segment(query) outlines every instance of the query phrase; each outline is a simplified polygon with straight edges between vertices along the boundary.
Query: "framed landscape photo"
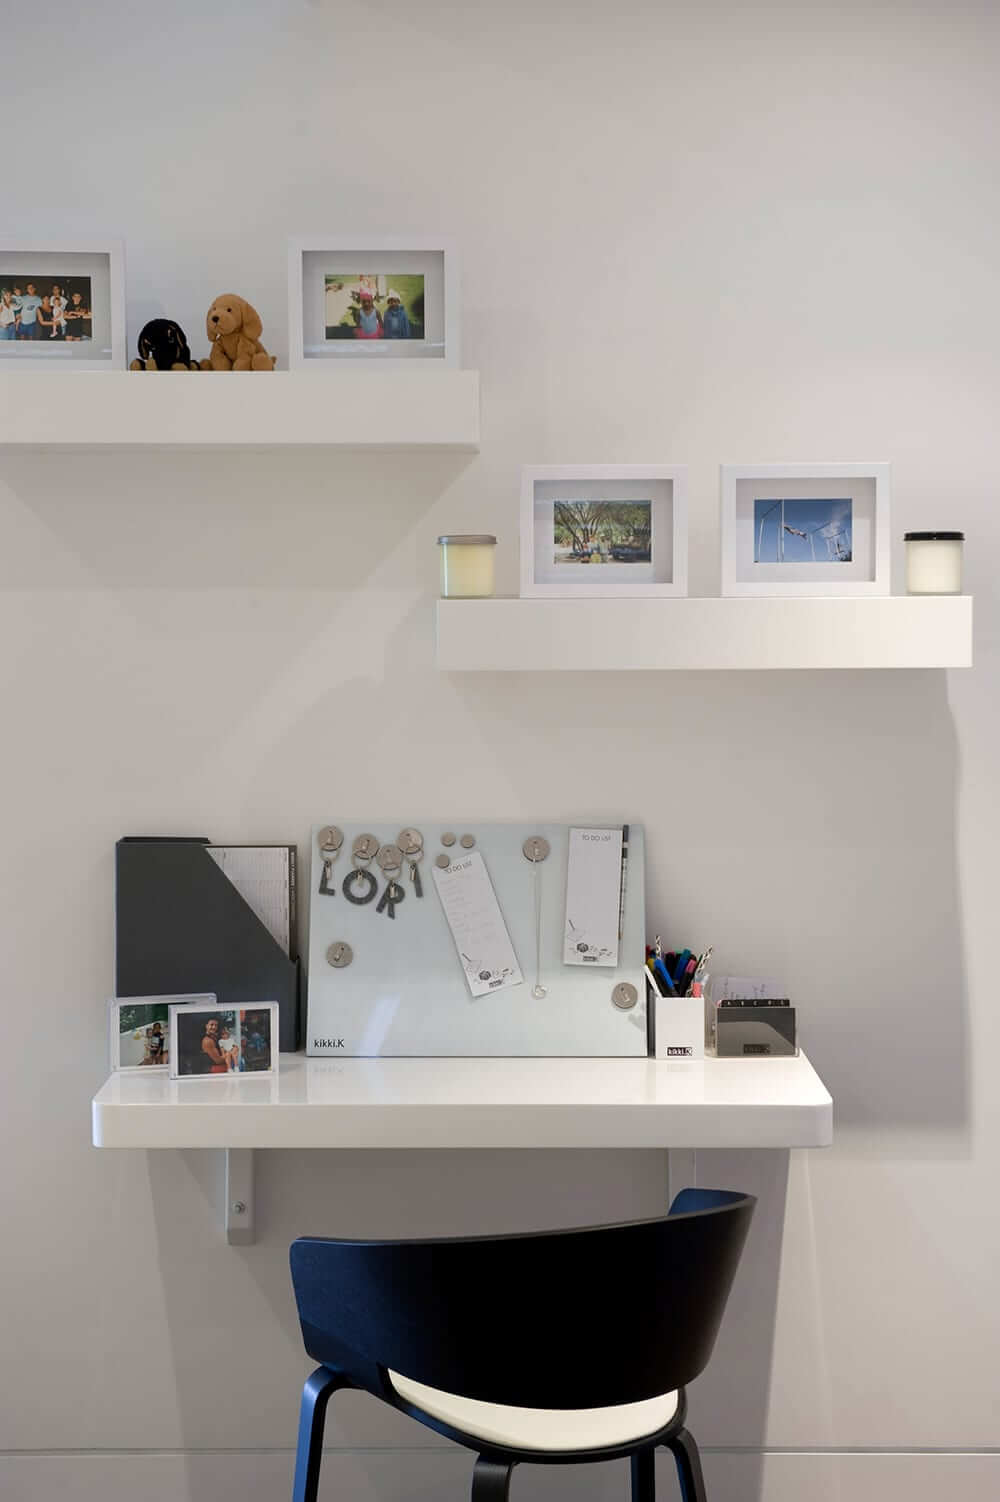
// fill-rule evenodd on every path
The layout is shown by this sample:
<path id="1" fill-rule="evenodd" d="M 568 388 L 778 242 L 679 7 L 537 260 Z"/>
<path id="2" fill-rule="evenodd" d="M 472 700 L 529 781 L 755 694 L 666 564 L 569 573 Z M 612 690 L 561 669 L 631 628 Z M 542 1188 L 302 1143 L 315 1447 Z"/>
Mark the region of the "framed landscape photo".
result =
<path id="1" fill-rule="evenodd" d="M 841 596 L 886 595 L 890 593 L 890 466 L 886 463 L 855 463 L 755 465 L 722 465 L 721 473 L 722 596 Z"/>
<path id="2" fill-rule="evenodd" d="M 624 465 L 534 466 L 522 470 L 520 580 L 522 597 L 607 597 L 630 598 L 684 596 L 687 592 L 687 475 L 684 466 Z"/>
<path id="3" fill-rule="evenodd" d="M 121 244 L 64 246 L 0 241 L 0 359 L 12 366 L 98 370 L 125 369 L 126 345 L 123 250 Z"/>
<path id="4" fill-rule="evenodd" d="M 357 239 L 330 238 L 292 241 L 289 252 L 289 368 L 320 368 L 341 362 L 376 365 L 428 360 L 447 366 L 458 365 L 458 274 L 453 250 L 441 241 L 428 242 L 419 238 Z"/>

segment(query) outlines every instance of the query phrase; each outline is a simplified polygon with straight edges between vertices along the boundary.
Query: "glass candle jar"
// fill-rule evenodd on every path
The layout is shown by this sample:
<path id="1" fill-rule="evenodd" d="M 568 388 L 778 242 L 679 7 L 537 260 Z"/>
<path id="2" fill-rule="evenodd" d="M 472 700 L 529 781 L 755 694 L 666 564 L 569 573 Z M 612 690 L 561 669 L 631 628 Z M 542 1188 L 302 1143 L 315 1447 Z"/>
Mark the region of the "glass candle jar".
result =
<path id="1" fill-rule="evenodd" d="M 962 566 L 964 533 L 956 531 L 923 531 L 906 533 L 904 537 L 906 552 L 906 586 L 908 594 L 960 594 L 962 590 Z"/>
<path id="2" fill-rule="evenodd" d="M 445 598 L 491 598 L 495 591 L 495 549 L 497 540 L 494 535 L 445 535 L 438 538 L 441 561 L 441 595 Z"/>

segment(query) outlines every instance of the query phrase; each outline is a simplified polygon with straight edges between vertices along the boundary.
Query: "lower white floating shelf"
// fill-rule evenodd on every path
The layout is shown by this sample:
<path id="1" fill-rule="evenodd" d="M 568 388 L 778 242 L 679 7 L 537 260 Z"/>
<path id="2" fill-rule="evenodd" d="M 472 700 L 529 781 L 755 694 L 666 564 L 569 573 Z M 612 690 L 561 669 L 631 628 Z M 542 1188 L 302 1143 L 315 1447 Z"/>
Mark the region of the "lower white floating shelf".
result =
<path id="1" fill-rule="evenodd" d="M 437 667 L 443 671 L 620 670 L 907 669 L 968 667 L 972 664 L 972 596 L 873 596 L 869 597 L 785 597 L 646 599 L 539 599 L 439 600 L 437 608 Z"/>

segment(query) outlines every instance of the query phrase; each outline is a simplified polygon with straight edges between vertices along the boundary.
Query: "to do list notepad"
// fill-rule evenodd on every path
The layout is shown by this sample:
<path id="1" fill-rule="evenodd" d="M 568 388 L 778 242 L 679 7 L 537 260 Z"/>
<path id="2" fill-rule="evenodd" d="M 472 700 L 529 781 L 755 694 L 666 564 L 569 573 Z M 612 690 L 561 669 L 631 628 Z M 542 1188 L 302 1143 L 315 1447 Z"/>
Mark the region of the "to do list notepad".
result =
<path id="1" fill-rule="evenodd" d="M 523 983 L 523 977 L 493 885 L 481 854 L 475 851 L 458 859 L 445 869 L 433 868 L 434 880 L 472 995 L 476 997 Z"/>
<path id="2" fill-rule="evenodd" d="M 621 898 L 623 830 L 619 827 L 608 829 L 572 828 L 569 833 L 565 929 L 563 959 L 564 964 L 616 967 L 618 963 L 620 902 Z"/>

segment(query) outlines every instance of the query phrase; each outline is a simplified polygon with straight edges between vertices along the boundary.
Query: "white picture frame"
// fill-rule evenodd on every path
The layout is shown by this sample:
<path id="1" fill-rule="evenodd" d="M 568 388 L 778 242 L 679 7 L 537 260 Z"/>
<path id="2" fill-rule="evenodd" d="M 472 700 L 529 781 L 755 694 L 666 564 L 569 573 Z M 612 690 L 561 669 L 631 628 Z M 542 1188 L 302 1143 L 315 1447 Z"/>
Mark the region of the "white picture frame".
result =
<path id="1" fill-rule="evenodd" d="M 0 369 L 88 371 L 125 370 L 127 363 L 127 340 L 123 241 L 54 242 L 38 239 L 12 241 L 0 238 L 0 289 L 7 285 L 7 279 L 17 275 L 43 283 L 86 278 L 92 288 L 91 333 L 85 340 L 69 340 L 63 337 L 28 340 L 0 338 Z"/>
<path id="2" fill-rule="evenodd" d="M 278 1070 L 279 1036 L 279 1006 L 277 1000 L 246 1004 L 230 1004 L 216 1000 L 210 1003 L 198 1000 L 170 1006 L 169 1075 L 171 1080 L 209 1079 L 238 1081 L 275 1075 Z M 244 1042 L 255 1033 L 266 1037 L 266 1064 L 255 1062 L 244 1048 Z M 214 1062 L 201 1046 L 209 1021 L 216 1021 L 217 1054 L 224 1063 Z M 227 1030 L 233 1046 L 228 1050 L 222 1033 Z"/>
<path id="3" fill-rule="evenodd" d="M 199 1004 L 214 1005 L 216 998 L 211 992 L 188 995 L 153 996 L 113 998 L 108 1001 L 109 1067 L 113 1073 L 134 1073 L 167 1072 L 169 1065 L 170 1008 L 178 1004 Z M 152 1042 L 152 1035 L 159 1026 L 162 1043 L 158 1049 Z M 127 1014 L 127 1027 L 122 1029 L 123 1014 Z M 158 1053 L 161 1062 L 152 1062 Z"/>
<path id="4" fill-rule="evenodd" d="M 321 370 L 343 366 L 397 369 L 416 365 L 452 368 L 459 365 L 460 318 L 458 262 L 453 242 L 446 237 L 402 236 L 324 236 L 291 239 L 288 252 L 289 369 Z M 393 272 L 425 277 L 425 337 L 408 343 L 401 339 L 328 339 L 325 335 L 324 288 L 319 279 L 341 272 L 346 276 L 371 274 L 390 282 Z"/>
<path id="5" fill-rule="evenodd" d="M 723 596 L 786 597 L 883 596 L 891 593 L 890 466 L 887 462 L 723 464 L 720 471 L 721 555 L 721 592 Z M 788 558 L 783 547 L 786 535 L 794 541 L 795 554 Z M 823 556 L 815 556 L 818 536 L 823 548 Z M 816 519 L 815 527 L 805 520 L 806 514 Z M 775 558 L 764 557 L 773 545 Z"/>
<path id="6" fill-rule="evenodd" d="M 520 533 L 520 594 L 522 598 L 653 598 L 686 596 L 688 585 L 688 498 L 686 465 L 603 464 L 526 466 L 522 470 Z M 625 562 L 607 556 L 615 547 L 598 543 L 599 567 L 591 561 L 577 562 L 555 543 L 555 505 L 570 500 L 575 503 L 650 503 L 650 559 Z"/>

